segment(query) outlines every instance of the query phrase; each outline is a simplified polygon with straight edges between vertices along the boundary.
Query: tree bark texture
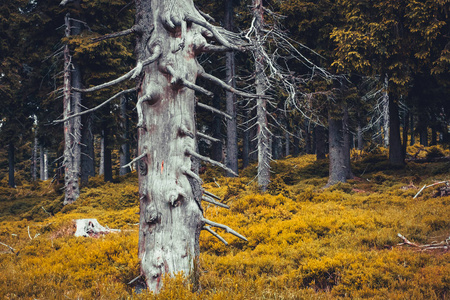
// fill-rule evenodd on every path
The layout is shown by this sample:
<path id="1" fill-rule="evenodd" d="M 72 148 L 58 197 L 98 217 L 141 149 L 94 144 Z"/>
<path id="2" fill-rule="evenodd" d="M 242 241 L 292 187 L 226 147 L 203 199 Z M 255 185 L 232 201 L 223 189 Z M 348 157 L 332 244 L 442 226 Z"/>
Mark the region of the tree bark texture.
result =
<path id="1" fill-rule="evenodd" d="M 262 97 L 257 97 L 257 121 L 258 157 L 258 184 L 263 192 L 267 190 L 268 185 L 270 182 L 270 161 L 271 157 L 270 140 L 270 132 L 268 128 L 267 112 L 266 107 L 267 103 L 266 99 Z M 264 19 L 263 18 L 264 9 L 262 4 L 262 0 L 253 0 L 253 12 L 255 20 L 254 24 L 256 40 L 256 49 L 254 50 L 255 62 L 255 77 L 256 95 L 264 95 L 268 85 L 266 81 L 266 77 L 264 71 L 265 64 L 264 57 L 262 52 L 263 42 L 262 40 L 264 35 L 263 28 Z"/>
<path id="2" fill-rule="evenodd" d="M 125 142 L 121 145 L 120 154 L 120 166 L 119 175 L 124 175 L 130 172 L 130 167 L 122 167 L 126 165 L 131 161 L 130 156 L 130 147 L 128 139 L 129 121 L 127 110 L 127 104 L 128 100 L 126 96 L 122 96 L 120 100 L 120 112 L 121 116 L 122 138 Z"/>
<path id="3" fill-rule="evenodd" d="M 82 119 L 84 125 L 82 129 L 82 143 L 81 166 L 81 173 L 80 175 L 81 185 L 86 186 L 88 183 L 89 177 L 95 176 L 95 163 L 94 159 L 95 155 L 94 146 L 94 137 L 92 129 L 93 118 L 93 114 L 89 114 Z"/>
<path id="4" fill-rule="evenodd" d="M 13 142 L 11 140 L 8 145 L 8 165 L 9 171 L 8 184 L 9 186 L 14 188 L 16 187 L 15 182 L 15 147 Z"/>
<path id="5" fill-rule="evenodd" d="M 64 155 L 65 185 L 65 194 L 64 205 L 72 203 L 79 197 L 79 180 L 81 153 L 81 117 L 76 117 L 64 122 L 64 134 L 65 138 Z M 66 118 L 73 114 L 80 113 L 81 95 L 79 92 L 73 91 L 72 88 L 81 88 L 81 73 L 78 64 L 72 60 L 67 44 L 64 51 L 64 96 L 63 100 L 64 102 L 63 117 Z M 68 14 L 66 17 L 66 36 L 77 35 L 81 30 L 79 22 L 72 22 Z"/>
<path id="6" fill-rule="evenodd" d="M 404 165 L 404 158 L 402 148 L 400 130 L 400 121 L 398 107 L 397 103 L 392 99 L 394 97 L 389 97 L 389 122 L 390 126 L 389 139 L 389 160 L 392 165 L 400 166 Z"/>
<path id="7" fill-rule="evenodd" d="M 48 180 L 48 152 L 41 144 L 40 147 L 40 180 L 44 181 L 47 180 Z"/>
<path id="8" fill-rule="evenodd" d="M 347 182 L 347 171 L 345 167 L 345 155 L 343 124 L 342 119 L 336 119 L 330 116 L 329 115 L 328 122 L 328 128 L 329 150 L 329 155 L 330 161 L 328 182 L 326 186 L 328 187 L 333 185 L 339 182 Z"/>
<path id="9" fill-rule="evenodd" d="M 38 152 L 38 140 L 36 136 L 35 136 L 33 145 L 32 156 L 32 163 L 31 167 L 32 181 L 36 181 L 37 179 L 37 170 Z"/>
<path id="10" fill-rule="evenodd" d="M 232 119 L 227 119 L 227 146 L 226 165 L 237 174 L 238 172 L 238 146 L 237 131 L 236 108 L 236 95 L 230 91 L 226 91 L 226 110 L 229 115 L 232 116 Z M 226 82 L 235 89 L 236 84 L 235 79 L 235 53 L 231 51 L 226 53 Z M 225 29 L 232 31 L 233 21 L 233 0 L 225 0 Z M 235 177 L 229 171 L 226 176 Z"/>
<path id="11" fill-rule="evenodd" d="M 243 164 L 243 168 L 245 168 L 249 165 L 250 161 L 250 147 L 251 143 L 250 138 L 250 134 L 249 121 L 251 113 L 248 109 L 244 108 L 244 124 L 245 124 L 243 132 L 243 149 L 242 154 Z"/>
<path id="12" fill-rule="evenodd" d="M 159 59 L 144 68 L 138 83 L 138 125 L 139 163 L 140 216 L 139 249 L 138 254 L 141 261 L 141 272 L 150 290 L 157 291 L 161 288 L 163 274 L 174 274 L 182 272 L 186 275 L 194 273 L 195 265 L 198 261 L 200 232 L 204 223 L 200 204 L 202 190 L 197 173 L 198 164 L 193 161 L 197 146 L 195 118 L 195 99 L 194 90 L 185 86 L 194 84 L 198 75 L 203 70 L 196 59 L 199 50 L 206 42 L 204 36 L 205 28 L 193 22 L 186 23 L 185 19 L 194 17 L 206 22 L 193 5 L 192 0 L 136 0 L 136 23 L 142 30 L 142 34 L 138 36 L 136 48 L 138 63 L 145 60 L 157 51 L 161 52 Z"/>

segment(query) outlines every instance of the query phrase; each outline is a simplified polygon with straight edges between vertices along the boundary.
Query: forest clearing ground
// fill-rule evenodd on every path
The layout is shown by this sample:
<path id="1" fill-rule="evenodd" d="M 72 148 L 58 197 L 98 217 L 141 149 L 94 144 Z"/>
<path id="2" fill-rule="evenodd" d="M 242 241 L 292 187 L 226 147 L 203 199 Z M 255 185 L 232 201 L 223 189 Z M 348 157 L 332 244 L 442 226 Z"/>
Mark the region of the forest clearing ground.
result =
<path id="1" fill-rule="evenodd" d="M 448 299 L 450 283 L 450 252 L 445 250 L 421 251 L 402 244 L 399 232 L 412 243 L 425 244 L 444 241 L 450 237 L 450 196 L 435 197 L 438 187 L 425 189 L 416 199 L 412 199 L 423 185 L 449 179 L 449 162 L 414 163 L 410 161 L 405 168 L 391 168 L 386 162 L 386 155 L 382 151 L 376 154 L 366 155 L 352 165 L 357 179 L 322 190 L 327 181 L 327 161 L 317 161 L 311 154 L 272 162 L 272 180 L 267 194 L 260 194 L 253 180 L 255 166 L 242 170 L 240 178 L 224 178 L 217 169 L 209 167 L 202 176 L 207 190 L 221 197 L 231 210 L 204 204 L 205 216 L 212 221 L 226 224 L 248 238 L 248 243 L 219 229 L 216 230 L 230 245 L 226 246 L 206 231 L 201 234 L 201 291 L 193 294 L 181 276 L 167 281 L 165 287 L 155 299 L 232 299 L 272 299 L 337 299 L 341 298 L 400 299 Z M 138 189 L 135 174 L 130 174 L 114 183 L 105 183 L 99 178 L 93 178 L 88 187 L 82 189 L 80 198 L 75 204 L 61 207 L 61 191 L 48 188 L 48 182 L 22 186 L 16 190 L 0 187 L 0 241 L 14 249 L 14 253 L 6 246 L 0 245 L 0 299 L 94 298 L 111 299 L 149 299 L 149 294 L 135 295 L 128 283 L 138 275 L 137 243 L 138 239 Z M 95 239 L 73 237 L 73 219 L 95 218 L 106 227 L 123 229 L 120 233 L 111 234 Z"/>

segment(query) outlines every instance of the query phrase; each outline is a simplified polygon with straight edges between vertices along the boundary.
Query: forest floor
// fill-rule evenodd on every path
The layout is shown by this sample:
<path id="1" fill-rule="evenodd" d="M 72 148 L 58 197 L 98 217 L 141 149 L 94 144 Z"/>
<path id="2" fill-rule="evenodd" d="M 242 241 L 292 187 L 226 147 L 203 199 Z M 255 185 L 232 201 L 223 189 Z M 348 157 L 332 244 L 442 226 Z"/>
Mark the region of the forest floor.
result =
<path id="1" fill-rule="evenodd" d="M 62 190 L 48 181 L 22 185 L 14 189 L 7 188 L 4 181 L 0 190 L 0 299 L 344 299 L 450 299 L 450 196 L 441 196 L 439 190 L 446 184 L 438 184 L 424 189 L 414 198 L 423 186 L 450 180 L 450 162 L 411 161 L 403 168 L 393 168 L 387 163 L 386 153 L 381 150 L 370 154 L 354 152 L 352 166 L 356 179 L 324 189 L 328 173 L 328 161 L 315 161 L 313 154 L 287 158 L 272 162 L 272 181 L 266 194 L 259 193 L 254 178 L 256 171 L 254 166 L 241 171 L 241 177 L 232 179 L 223 177 L 218 169 L 210 167 L 202 174 L 207 190 L 221 197 L 230 210 L 205 204 L 205 214 L 208 219 L 227 225 L 248 238 L 247 243 L 221 230 L 216 230 L 229 242 L 228 247 L 207 232 L 201 234 L 200 291 L 194 293 L 182 277 L 167 279 L 160 295 L 137 294 L 129 283 L 140 274 L 137 254 L 138 232 L 138 187 L 135 173 L 119 178 L 113 183 L 105 183 L 98 177 L 92 179 L 75 204 L 62 207 Z M 121 229 L 121 233 L 113 233 L 94 238 L 78 238 L 73 236 L 73 219 L 95 218 L 105 227 Z"/>

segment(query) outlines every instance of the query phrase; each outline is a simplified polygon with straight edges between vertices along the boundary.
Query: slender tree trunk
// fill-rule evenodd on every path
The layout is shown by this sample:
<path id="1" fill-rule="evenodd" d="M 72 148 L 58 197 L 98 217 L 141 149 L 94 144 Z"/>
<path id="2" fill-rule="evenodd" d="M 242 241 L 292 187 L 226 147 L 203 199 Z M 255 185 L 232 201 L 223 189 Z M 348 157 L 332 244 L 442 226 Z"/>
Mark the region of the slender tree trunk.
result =
<path id="1" fill-rule="evenodd" d="M 105 143 L 104 136 L 104 132 L 103 129 L 101 134 L 100 141 L 100 158 L 99 171 L 99 175 L 104 175 L 105 155 Z"/>
<path id="2" fill-rule="evenodd" d="M 48 152 L 41 144 L 40 146 L 40 180 L 44 181 L 48 180 Z"/>
<path id="3" fill-rule="evenodd" d="M 346 179 L 350 179 L 354 178 L 354 176 L 351 169 L 351 155 L 350 155 L 352 136 L 350 130 L 349 116 L 347 107 L 344 107 L 343 112 L 343 117 L 342 122 L 343 130 L 342 128 L 343 134 L 343 159 L 344 157 L 343 166 L 344 170 L 346 174 Z"/>
<path id="4" fill-rule="evenodd" d="M 426 147 L 428 146 L 428 130 L 427 126 L 423 124 L 423 125 L 420 126 L 419 130 L 420 144 Z"/>
<path id="5" fill-rule="evenodd" d="M 229 91 L 226 91 L 226 103 L 227 113 L 232 116 L 232 120 L 227 119 L 227 146 L 226 165 L 237 174 L 238 172 L 238 149 L 237 132 L 236 109 L 236 98 L 235 94 Z M 236 87 L 235 78 L 235 52 L 226 52 L 226 82 L 233 87 Z M 233 23 L 233 0 L 225 0 L 225 29 L 232 31 Z M 226 176 L 233 177 L 236 176 L 228 172 Z"/>
<path id="6" fill-rule="evenodd" d="M 64 123 L 65 146 L 64 153 L 65 187 L 65 194 L 64 205 L 72 203 L 78 199 L 79 195 L 79 180 L 81 153 L 80 145 L 81 135 L 81 122 L 80 117 L 76 117 L 69 120 Z M 80 112 L 81 94 L 72 90 L 72 87 L 77 88 L 81 88 L 81 74 L 78 64 L 72 60 L 67 44 L 64 51 L 65 66 L 64 67 L 64 107 L 63 114 L 64 118 Z M 66 36 L 77 35 L 81 30 L 79 22 L 72 22 L 68 14 L 66 17 Z"/>
<path id="7" fill-rule="evenodd" d="M 315 126 L 315 134 L 316 140 L 315 138 L 316 146 L 316 158 L 317 160 L 321 160 L 326 158 L 326 132 L 324 127 L 320 125 Z"/>
<path id="8" fill-rule="evenodd" d="M 108 124 L 104 123 L 103 126 L 103 147 L 104 147 L 103 151 L 104 155 L 103 160 L 104 181 L 107 182 L 112 182 L 113 180 L 112 167 L 111 144 L 110 139 L 111 139 L 110 134 L 110 130 L 108 126 Z"/>
<path id="9" fill-rule="evenodd" d="M 293 138 L 293 152 L 294 156 L 298 156 L 300 153 L 300 139 L 299 137 L 301 133 L 301 129 L 298 129 L 295 133 L 295 134 Z"/>
<path id="10" fill-rule="evenodd" d="M 89 178 L 95 176 L 95 163 L 94 159 L 95 155 L 94 146 L 94 137 L 92 129 L 93 116 L 94 115 L 90 114 L 83 118 L 83 123 L 84 125 L 82 129 L 82 142 L 81 165 L 81 185 L 85 186 L 88 184 Z"/>
<path id="11" fill-rule="evenodd" d="M 400 128 L 400 121 L 398 109 L 398 105 L 394 102 L 393 97 L 389 97 L 389 114 L 390 122 L 389 120 L 390 125 L 389 140 L 389 160 L 392 165 L 400 166 L 404 165 L 404 160 L 401 141 Z"/>
<path id="12" fill-rule="evenodd" d="M 8 165 L 9 171 L 8 184 L 9 186 L 14 188 L 16 187 L 15 182 L 15 147 L 13 142 L 11 140 L 8 145 Z"/>
<path id="13" fill-rule="evenodd" d="M 245 127 L 244 125 L 243 136 L 243 150 L 242 154 L 243 164 L 243 168 L 245 168 L 249 165 L 250 159 L 250 146 L 251 144 L 250 137 L 249 122 L 251 113 L 249 109 L 244 109 L 244 114 L 245 116 L 244 121 Z"/>
<path id="14" fill-rule="evenodd" d="M 285 147 L 285 157 L 289 156 L 290 154 L 290 136 L 288 131 L 288 127 L 284 133 Z"/>
<path id="15" fill-rule="evenodd" d="M 125 142 L 121 145 L 120 158 L 120 166 L 119 175 L 124 175 L 130 172 L 130 167 L 122 168 L 126 165 L 131 161 L 130 156 L 130 146 L 128 140 L 129 120 L 127 112 L 127 103 L 128 101 L 126 96 L 122 96 L 120 100 L 120 110 L 122 122 L 122 137 Z"/>
<path id="16" fill-rule="evenodd" d="M 223 148 L 221 131 L 222 123 L 222 116 L 218 115 L 219 114 L 214 114 L 213 117 L 212 125 L 213 137 L 219 140 L 218 142 L 212 142 L 211 153 L 211 158 L 217 161 L 223 162 Z M 216 109 L 220 109 L 220 95 L 217 93 L 215 93 L 213 99 L 213 105 Z"/>
<path id="17" fill-rule="evenodd" d="M 390 102 L 391 104 L 391 97 L 389 97 L 388 88 L 388 77 L 386 76 L 384 84 L 385 91 L 383 97 L 383 107 L 382 118 L 383 122 L 384 142 L 384 147 L 389 147 L 390 136 L 389 135 L 390 133 L 389 128 L 390 130 L 391 113 L 390 111 L 391 107 Z"/>
<path id="18" fill-rule="evenodd" d="M 33 145 L 32 156 L 32 163 L 31 167 L 32 181 L 36 181 L 37 179 L 37 171 L 38 153 L 38 140 L 35 133 L 34 141 Z"/>
<path id="19" fill-rule="evenodd" d="M 339 182 L 346 182 L 347 178 L 347 171 L 345 167 L 344 143 L 343 124 L 342 119 L 336 119 L 329 116 L 328 124 L 329 126 L 329 166 L 329 177 L 327 187 L 331 186 Z"/>
<path id="20" fill-rule="evenodd" d="M 257 125 L 258 131 L 257 135 L 258 139 L 258 184 L 263 192 L 267 190 L 267 187 L 270 181 L 270 133 L 268 129 L 267 113 L 266 108 L 266 99 L 258 96 L 257 101 Z M 263 17 L 264 9 L 262 4 L 262 0 L 253 0 L 253 12 L 255 19 L 254 23 L 257 47 L 255 50 L 255 76 L 256 94 L 260 95 L 264 95 L 267 87 L 265 74 L 264 73 L 264 57 L 261 50 L 262 44 L 263 43 L 262 38 L 264 36 L 263 27 Z"/>

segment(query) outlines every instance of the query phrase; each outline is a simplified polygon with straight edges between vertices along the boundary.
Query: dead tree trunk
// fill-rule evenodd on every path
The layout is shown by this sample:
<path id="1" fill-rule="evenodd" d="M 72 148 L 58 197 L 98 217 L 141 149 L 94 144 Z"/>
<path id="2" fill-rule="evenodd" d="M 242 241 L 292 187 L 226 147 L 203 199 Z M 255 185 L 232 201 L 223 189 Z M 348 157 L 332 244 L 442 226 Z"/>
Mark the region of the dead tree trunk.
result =
<path id="1" fill-rule="evenodd" d="M 206 73 L 196 60 L 196 56 L 217 46 L 208 45 L 205 37 L 213 37 L 226 48 L 231 48 L 230 42 L 220 34 L 221 28 L 210 25 L 194 6 L 192 0 L 136 0 L 136 24 L 141 30 L 136 47 L 138 66 L 152 57 L 159 58 L 156 62 L 148 63 L 139 79 L 137 108 L 138 114 L 140 210 L 139 257 L 141 261 L 141 271 L 150 290 L 159 291 L 163 274 L 175 274 L 182 271 L 187 275 L 193 273 L 198 262 L 199 248 L 199 236 L 204 224 L 215 224 L 203 218 L 201 205 L 202 193 L 201 180 L 197 174 L 196 159 L 202 159 L 221 165 L 196 153 L 197 146 L 195 118 L 195 91 L 213 94 L 194 84 L 198 75 L 225 87 L 224 82 Z"/>
<path id="2" fill-rule="evenodd" d="M 40 181 L 41 179 L 43 181 L 48 180 L 48 151 L 42 146 L 44 145 L 40 145 Z"/>
<path id="3" fill-rule="evenodd" d="M 94 159 L 95 155 L 94 146 L 94 137 L 92 129 L 93 118 L 93 114 L 88 114 L 86 117 L 82 118 L 82 124 L 84 125 L 82 129 L 82 143 L 81 166 L 81 173 L 80 175 L 81 185 L 85 186 L 88 184 L 89 178 L 95 176 L 95 163 Z"/>
<path id="4" fill-rule="evenodd" d="M 227 146 L 226 165 L 237 174 L 238 172 L 238 150 L 237 131 L 236 108 L 236 95 L 230 91 L 226 91 L 226 111 L 233 119 L 227 119 Z M 233 51 L 226 52 L 226 82 L 235 89 L 236 85 L 235 80 L 235 55 Z M 225 5 L 225 29 L 232 31 L 233 21 L 233 0 L 226 0 Z M 236 176 L 228 172 L 226 176 Z"/>
<path id="5" fill-rule="evenodd" d="M 129 120 L 127 112 L 127 105 L 128 101 L 126 96 L 122 96 L 120 100 L 120 109 L 122 125 L 122 137 L 125 142 L 121 145 L 120 158 L 120 165 L 121 167 L 119 171 L 119 175 L 124 175 L 130 172 L 130 167 L 123 167 L 130 163 L 130 145 L 128 141 Z"/>
<path id="6" fill-rule="evenodd" d="M 263 97 L 257 97 L 257 121 L 258 161 L 258 183 L 262 192 L 266 191 L 270 181 L 270 161 L 271 157 L 270 140 L 270 132 L 268 128 L 267 111 L 267 100 Z M 255 55 L 255 76 L 256 94 L 260 95 L 264 95 L 268 85 L 266 81 L 265 70 L 265 59 L 262 51 L 264 34 L 263 29 L 263 19 L 264 9 L 262 4 L 262 0 L 253 0 L 253 9 L 256 44 Z"/>
<path id="7" fill-rule="evenodd" d="M 202 181 L 198 174 L 198 160 L 203 160 L 223 168 L 230 173 L 234 172 L 221 163 L 197 153 L 197 133 L 195 123 L 195 109 L 196 101 L 195 92 L 213 96 L 211 92 L 195 84 L 196 78 L 200 76 L 220 86 L 225 89 L 246 97 L 258 97 L 237 90 L 223 81 L 205 72 L 197 61 L 196 56 L 204 52 L 242 50 L 245 45 L 239 35 L 214 26 L 207 21 L 208 16 L 199 12 L 191 0 L 136 0 L 136 23 L 133 30 L 126 31 L 137 33 L 136 49 L 137 67 L 118 79 L 81 91 L 86 92 L 95 91 L 128 79 L 137 79 L 137 88 L 120 92 L 103 103 L 105 104 L 126 92 L 137 91 L 138 137 L 138 156 L 127 165 L 138 163 L 140 206 L 140 223 L 138 253 L 141 263 L 141 274 L 150 290 L 157 292 L 161 288 L 163 275 L 183 273 L 197 279 L 196 264 L 198 263 L 200 230 L 204 229 L 223 241 L 225 240 L 211 230 L 210 226 L 221 228 L 245 240 L 243 236 L 226 226 L 204 219 L 201 204 L 201 199 L 220 206 L 226 206 L 210 198 L 215 196 L 202 190 Z M 230 116 L 203 104 L 202 106 L 228 117 Z M 216 39 L 216 45 L 209 44 L 207 39 Z M 98 109 L 101 105 L 88 111 Z"/>
<path id="8" fill-rule="evenodd" d="M 64 122 L 64 134 L 65 138 L 64 159 L 65 181 L 65 194 L 64 205 L 72 203 L 79 197 L 79 180 L 81 153 L 81 121 L 80 117 L 75 117 Z M 72 59 L 68 45 L 66 45 L 64 52 L 64 106 L 63 115 L 65 119 L 72 115 L 80 112 L 81 94 L 72 88 L 81 88 L 81 75 L 79 67 Z M 74 22 L 67 13 L 65 24 L 67 37 L 78 34 L 81 30 L 79 22 Z"/>

